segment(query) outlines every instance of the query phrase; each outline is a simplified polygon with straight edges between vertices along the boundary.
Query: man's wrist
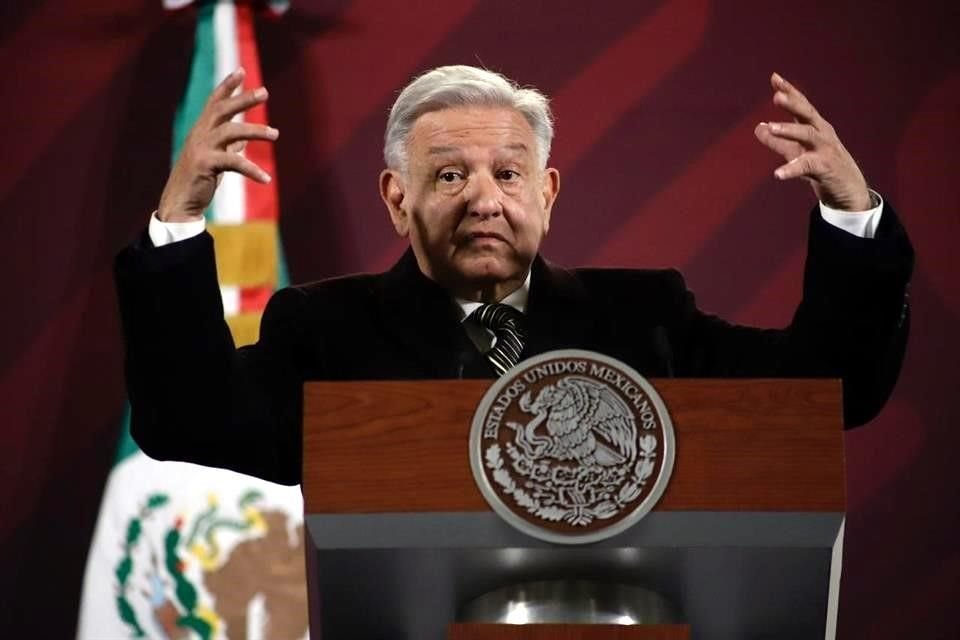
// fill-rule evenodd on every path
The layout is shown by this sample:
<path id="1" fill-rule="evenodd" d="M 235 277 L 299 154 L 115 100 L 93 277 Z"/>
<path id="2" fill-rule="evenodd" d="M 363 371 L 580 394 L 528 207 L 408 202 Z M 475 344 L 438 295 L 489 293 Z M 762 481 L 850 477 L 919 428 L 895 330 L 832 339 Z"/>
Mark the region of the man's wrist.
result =
<path id="1" fill-rule="evenodd" d="M 868 188 L 865 196 L 861 199 L 860 203 L 854 206 L 848 213 L 868 213 L 878 207 L 881 201 L 878 195 L 872 190 Z"/>
<path id="2" fill-rule="evenodd" d="M 154 246 L 159 247 L 181 241 L 201 234 L 205 229 L 205 221 L 203 217 L 180 221 L 165 221 L 160 219 L 156 210 L 151 216 L 148 228 L 148 234 Z"/>
<path id="3" fill-rule="evenodd" d="M 856 236 L 869 239 L 874 238 L 880 221 L 883 204 L 883 198 L 875 191 L 870 188 L 869 193 L 872 207 L 863 211 L 848 211 L 834 208 L 821 201 L 819 205 L 821 216 L 828 223 Z"/>

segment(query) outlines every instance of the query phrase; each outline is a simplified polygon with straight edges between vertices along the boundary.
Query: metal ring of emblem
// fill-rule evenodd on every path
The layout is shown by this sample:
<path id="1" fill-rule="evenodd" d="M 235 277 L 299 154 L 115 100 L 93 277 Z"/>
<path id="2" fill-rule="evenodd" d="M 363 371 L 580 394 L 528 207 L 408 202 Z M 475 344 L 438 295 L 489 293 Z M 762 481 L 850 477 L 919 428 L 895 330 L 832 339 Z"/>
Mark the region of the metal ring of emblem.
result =
<path id="1" fill-rule="evenodd" d="M 600 353 L 576 349 L 565 349 L 547 352 L 521 362 L 494 382 L 482 398 L 474 415 L 470 435 L 470 462 L 474 478 L 481 493 L 492 509 L 507 523 L 526 534 L 546 542 L 571 545 L 595 543 L 617 535 L 630 528 L 652 510 L 666 489 L 673 470 L 676 447 L 675 434 L 670 416 L 662 399 L 653 386 L 633 368 L 622 362 Z M 658 415 L 663 433 L 661 468 L 648 495 L 623 518 L 607 527 L 582 534 L 564 534 L 536 525 L 521 517 L 510 508 L 492 485 L 484 469 L 481 453 L 485 419 L 495 401 L 507 386 L 516 379 L 517 372 L 551 361 L 578 358 L 598 362 L 617 369 L 630 376 L 650 400 Z"/>

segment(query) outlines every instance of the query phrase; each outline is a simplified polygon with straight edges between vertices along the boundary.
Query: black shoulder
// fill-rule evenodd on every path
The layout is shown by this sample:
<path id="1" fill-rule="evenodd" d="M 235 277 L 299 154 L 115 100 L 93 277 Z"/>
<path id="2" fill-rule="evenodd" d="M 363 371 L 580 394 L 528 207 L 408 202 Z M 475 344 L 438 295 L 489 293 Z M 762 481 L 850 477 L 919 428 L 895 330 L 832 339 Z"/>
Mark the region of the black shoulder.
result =
<path id="1" fill-rule="evenodd" d="M 335 277 L 303 284 L 292 287 L 303 299 L 303 303 L 307 309 L 312 309 L 317 307 L 330 308 L 344 307 L 361 309 L 368 305 L 375 296 L 382 274 L 355 274 Z"/>
<path id="2" fill-rule="evenodd" d="M 673 299 L 684 294 L 686 290 L 684 278 L 678 270 L 672 269 L 590 268 L 578 268 L 570 271 L 594 294 L 604 294 L 615 297 L 642 294 L 665 300 Z"/>
<path id="3" fill-rule="evenodd" d="M 309 298 L 318 296 L 357 295 L 368 294 L 374 290 L 378 281 L 383 278 L 383 274 L 360 273 L 329 278 L 306 283 L 290 287 L 299 291 Z"/>
<path id="4" fill-rule="evenodd" d="M 357 274 L 326 279 L 285 287 L 275 292 L 271 298 L 264 313 L 263 324 L 273 324 L 279 321 L 280 326 L 291 324 L 297 326 L 317 326 L 317 322 L 325 324 L 336 315 L 338 309 L 362 309 L 370 303 L 375 294 L 378 280 L 383 276 L 371 274 Z"/>

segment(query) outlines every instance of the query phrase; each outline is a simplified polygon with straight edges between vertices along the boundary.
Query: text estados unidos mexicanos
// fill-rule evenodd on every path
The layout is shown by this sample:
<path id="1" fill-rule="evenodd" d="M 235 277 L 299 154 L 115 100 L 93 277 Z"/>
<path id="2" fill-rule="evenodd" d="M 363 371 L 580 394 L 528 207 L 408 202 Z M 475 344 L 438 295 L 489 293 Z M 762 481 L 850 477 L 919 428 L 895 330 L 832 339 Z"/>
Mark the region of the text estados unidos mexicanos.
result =
<path id="1" fill-rule="evenodd" d="M 503 418 L 513 401 L 527 391 L 529 384 L 534 384 L 547 377 L 566 374 L 581 375 L 586 374 L 588 369 L 591 377 L 605 381 L 618 389 L 631 403 L 640 415 L 642 429 L 651 430 L 656 428 L 656 414 L 644 392 L 628 378 L 615 370 L 603 365 L 582 360 L 558 360 L 533 367 L 524 373 L 521 379 L 514 380 L 498 395 L 492 404 L 484 424 L 484 438 L 496 438 Z"/>

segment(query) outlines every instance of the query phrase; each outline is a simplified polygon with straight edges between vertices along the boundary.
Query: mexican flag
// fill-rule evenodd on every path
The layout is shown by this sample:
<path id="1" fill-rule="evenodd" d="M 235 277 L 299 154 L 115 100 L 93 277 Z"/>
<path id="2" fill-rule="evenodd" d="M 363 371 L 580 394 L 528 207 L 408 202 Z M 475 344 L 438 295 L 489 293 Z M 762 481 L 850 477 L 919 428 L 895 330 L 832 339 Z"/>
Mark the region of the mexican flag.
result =
<path id="1" fill-rule="evenodd" d="M 308 636 L 301 489 L 277 485 L 237 473 L 185 463 L 153 461 L 142 453 L 129 435 L 129 406 L 125 415 L 115 464 L 109 476 L 87 562 L 77 635 L 80 640 L 107 640 L 131 638 L 198 639 L 245 638 L 300 639 Z M 227 172 L 206 215 L 208 231 L 214 236 L 226 320 L 238 346 L 256 341 L 261 314 L 272 292 L 288 282 L 279 236 L 276 180 L 264 186 Z M 247 71 L 245 89 L 262 84 L 250 2 L 222 0 L 198 3 L 195 50 L 186 91 L 174 118 L 173 159 L 215 85 L 240 65 Z M 272 145 L 251 141 L 244 153 L 271 175 L 276 176 Z M 267 123 L 266 106 L 260 105 L 240 116 L 251 122 Z M 176 9 L 190 4 L 189 0 L 166 0 L 166 7 Z M 271 3 L 273 11 L 283 11 L 286 3 Z"/>

